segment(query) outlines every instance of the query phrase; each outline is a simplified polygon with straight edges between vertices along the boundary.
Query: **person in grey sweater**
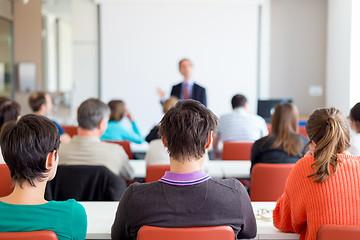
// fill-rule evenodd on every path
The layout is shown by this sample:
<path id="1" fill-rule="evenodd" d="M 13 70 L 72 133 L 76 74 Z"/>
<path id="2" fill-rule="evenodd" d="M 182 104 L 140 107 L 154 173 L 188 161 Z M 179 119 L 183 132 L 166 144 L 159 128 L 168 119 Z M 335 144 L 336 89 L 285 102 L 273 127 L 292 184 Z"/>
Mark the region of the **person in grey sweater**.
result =
<path id="1" fill-rule="evenodd" d="M 135 183 L 129 186 L 121 198 L 111 232 L 112 239 L 133 240 L 137 239 L 137 233 L 141 226 L 146 225 L 161 227 L 187 227 L 230 225 L 234 231 L 235 239 L 256 237 L 256 222 L 249 197 L 245 189 L 237 179 L 213 179 L 200 169 L 204 161 L 206 149 L 211 145 L 213 132 L 217 125 L 217 117 L 208 109 L 198 101 L 190 100 L 179 101 L 179 102 L 165 114 L 160 123 L 160 133 L 164 146 L 168 148 L 170 159 L 170 170 L 158 181 L 151 183 Z"/>

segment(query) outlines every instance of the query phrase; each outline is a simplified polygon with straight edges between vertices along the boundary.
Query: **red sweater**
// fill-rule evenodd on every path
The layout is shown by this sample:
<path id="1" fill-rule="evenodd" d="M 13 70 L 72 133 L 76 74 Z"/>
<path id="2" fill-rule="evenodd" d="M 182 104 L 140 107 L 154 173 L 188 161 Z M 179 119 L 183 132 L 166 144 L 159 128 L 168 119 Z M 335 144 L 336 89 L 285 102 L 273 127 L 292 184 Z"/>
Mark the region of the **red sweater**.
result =
<path id="1" fill-rule="evenodd" d="M 317 183 L 313 182 L 314 177 L 306 178 L 313 172 L 311 165 L 314 161 L 314 157 L 312 156 L 300 159 L 296 164 L 290 174 L 287 181 L 284 194 L 278 199 L 276 207 L 273 213 L 273 221 L 275 227 L 285 232 L 293 232 L 300 233 L 300 239 L 316 239 L 316 232 L 320 226 L 326 224 L 349 225 L 360 225 L 360 157 L 348 155 L 340 154 L 338 156 L 341 161 L 337 165 L 337 170 L 335 174 L 330 176 L 324 183 Z"/>

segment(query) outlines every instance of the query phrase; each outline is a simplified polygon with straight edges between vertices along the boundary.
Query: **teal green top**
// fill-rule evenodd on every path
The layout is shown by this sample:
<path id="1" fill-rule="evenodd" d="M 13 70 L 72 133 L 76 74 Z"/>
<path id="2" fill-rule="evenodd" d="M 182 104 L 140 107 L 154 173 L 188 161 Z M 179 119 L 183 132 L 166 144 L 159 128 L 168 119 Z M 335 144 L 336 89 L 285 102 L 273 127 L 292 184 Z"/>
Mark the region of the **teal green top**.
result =
<path id="1" fill-rule="evenodd" d="M 79 239 L 84 240 L 86 236 L 87 226 L 87 216 L 84 207 L 73 199 L 65 201 L 51 201 L 45 204 L 33 205 L 21 205 L 4 203 L 0 201 L 0 232 L 22 232 L 26 231 L 49 230 L 55 232 L 59 240 L 75 240 Z"/>
<path id="2" fill-rule="evenodd" d="M 141 134 L 135 122 L 131 122 L 132 128 L 132 130 L 128 128 L 125 127 L 121 122 L 115 121 L 110 121 L 109 120 L 107 129 L 101 137 L 101 140 L 105 140 L 118 141 L 128 140 L 132 142 L 140 144 L 145 141 L 145 139 Z"/>

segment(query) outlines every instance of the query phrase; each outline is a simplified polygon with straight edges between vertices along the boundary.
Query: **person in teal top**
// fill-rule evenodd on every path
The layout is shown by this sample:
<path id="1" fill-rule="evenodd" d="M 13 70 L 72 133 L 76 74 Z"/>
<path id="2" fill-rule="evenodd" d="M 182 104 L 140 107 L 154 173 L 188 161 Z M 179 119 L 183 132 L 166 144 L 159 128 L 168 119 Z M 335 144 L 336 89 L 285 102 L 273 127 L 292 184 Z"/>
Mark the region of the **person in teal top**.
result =
<path id="1" fill-rule="evenodd" d="M 10 195 L 0 198 L 0 232 L 19 232 L 45 230 L 49 230 L 55 232 L 59 240 L 70 240 L 85 239 L 87 227 L 87 218 L 85 210 L 82 205 L 78 203 L 73 199 L 65 201 L 52 201 L 48 202 L 44 198 L 46 183 L 54 178 L 58 164 L 58 160 L 57 151 L 59 147 L 60 140 L 60 136 L 56 126 L 53 122 L 44 116 L 30 114 L 24 116 L 17 121 L 7 122 L 2 128 L 0 136 L 0 144 L 5 162 L 10 170 L 12 181 L 14 184 L 14 190 Z"/>
<path id="2" fill-rule="evenodd" d="M 107 129 L 101 137 L 101 140 L 119 141 L 126 140 L 136 143 L 140 144 L 144 142 L 145 138 L 141 134 L 131 114 L 127 109 L 123 100 L 113 100 L 108 103 L 111 111 Z M 131 122 L 132 130 L 124 126 L 121 121 L 125 115 Z"/>

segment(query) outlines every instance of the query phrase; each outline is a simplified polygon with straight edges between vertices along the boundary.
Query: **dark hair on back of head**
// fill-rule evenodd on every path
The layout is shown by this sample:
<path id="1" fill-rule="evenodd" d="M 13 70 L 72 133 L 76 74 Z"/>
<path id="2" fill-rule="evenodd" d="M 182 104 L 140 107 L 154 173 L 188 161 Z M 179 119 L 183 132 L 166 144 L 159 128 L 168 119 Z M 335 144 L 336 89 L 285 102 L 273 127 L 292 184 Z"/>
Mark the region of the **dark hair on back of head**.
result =
<path id="1" fill-rule="evenodd" d="M 358 103 L 351 109 L 350 114 L 350 120 L 354 122 L 356 127 L 356 132 L 359 133 L 360 133 L 360 102 Z"/>
<path id="2" fill-rule="evenodd" d="M 339 110 L 335 108 L 322 108 L 314 111 L 309 118 L 306 125 L 306 131 L 309 138 L 309 142 L 314 141 L 316 145 L 314 152 L 315 161 L 312 165 L 314 168 L 314 172 L 307 177 L 315 176 L 314 182 L 323 182 L 331 175 L 331 165 L 336 173 L 338 159 L 337 154 L 342 153 L 350 147 L 350 138 L 349 129 L 346 121 Z"/>
<path id="3" fill-rule="evenodd" d="M 5 102 L 1 105 L 0 106 L 0 130 L 4 123 L 11 121 L 17 120 L 21 113 L 21 109 L 20 105 L 17 102 L 10 100 Z"/>
<path id="4" fill-rule="evenodd" d="M 108 105 L 110 109 L 110 116 L 109 121 L 120 121 L 123 117 L 125 113 L 125 102 L 121 100 L 113 100 L 109 102 Z"/>
<path id="5" fill-rule="evenodd" d="M 30 95 L 29 100 L 29 105 L 33 112 L 35 112 L 39 111 L 42 105 L 45 104 L 46 104 L 46 92 L 44 92 L 38 91 L 40 92 L 35 92 Z"/>
<path id="6" fill-rule="evenodd" d="M 11 121 L 4 124 L 0 134 L 0 144 L 2 153 L 4 160 L 9 168 L 12 180 L 17 182 L 21 185 L 24 181 L 28 181 L 34 187 L 34 180 L 42 181 L 48 171 L 46 167 L 46 160 L 49 153 L 59 148 L 60 140 L 59 132 L 56 126 L 52 121 L 45 117 L 32 114 L 28 114 L 19 119 L 17 122 Z"/>
<path id="7" fill-rule="evenodd" d="M 241 94 L 237 94 L 234 96 L 233 97 L 231 101 L 232 107 L 233 109 L 241 107 L 244 107 L 247 102 L 247 98 L 243 95 Z"/>
<path id="8" fill-rule="evenodd" d="M 0 106 L 4 103 L 11 100 L 10 98 L 4 96 L 0 96 Z"/>
<path id="9" fill-rule="evenodd" d="M 181 158 L 190 160 L 191 158 L 200 159 L 205 153 L 207 143 L 208 143 L 211 132 L 216 128 L 218 121 L 217 117 L 201 103 L 197 101 L 188 99 L 190 100 L 186 100 L 180 101 L 164 115 L 160 123 L 159 134 L 164 137 L 165 142 L 168 146 L 169 155 L 175 160 Z"/>

